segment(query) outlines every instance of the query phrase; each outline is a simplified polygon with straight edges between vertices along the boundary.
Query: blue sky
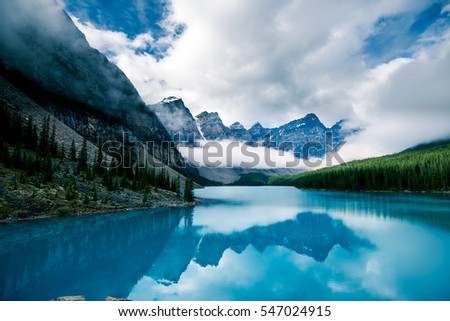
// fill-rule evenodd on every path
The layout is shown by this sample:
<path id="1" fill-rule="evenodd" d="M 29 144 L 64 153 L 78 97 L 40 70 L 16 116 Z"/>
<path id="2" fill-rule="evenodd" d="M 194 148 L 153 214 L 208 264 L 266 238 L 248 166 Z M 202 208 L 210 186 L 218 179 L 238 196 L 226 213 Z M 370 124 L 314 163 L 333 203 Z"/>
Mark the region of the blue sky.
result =
<path id="1" fill-rule="evenodd" d="M 155 40 L 168 35 L 167 32 L 160 24 L 170 11 L 171 5 L 169 0 L 65 0 L 66 9 L 69 13 L 78 18 L 83 22 L 89 22 L 102 29 L 120 32 L 124 32 L 131 40 L 141 34 L 150 33 Z M 168 46 L 158 46 L 157 48 L 150 45 L 148 47 L 136 49 L 138 53 L 148 52 L 159 59 L 164 56 Z M 184 27 L 181 23 L 177 28 L 176 33 L 181 35 Z"/>
<path id="2" fill-rule="evenodd" d="M 65 2 L 67 11 L 84 21 L 89 21 L 94 23 L 99 27 L 110 30 L 125 32 L 131 39 L 142 33 L 150 31 L 159 34 L 164 32 L 158 24 L 163 18 L 167 9 L 167 5 L 164 0 L 143 0 L 139 1 L 121 0 L 66 0 Z"/>
<path id="3" fill-rule="evenodd" d="M 366 39 L 363 51 L 370 63 L 374 65 L 379 63 L 386 62 L 398 57 L 411 57 L 414 53 L 414 47 L 417 43 L 425 34 L 434 35 L 438 34 L 447 29 L 450 25 L 450 17 L 442 12 L 443 8 L 448 1 L 444 2 L 433 2 L 427 5 L 419 11 L 407 11 L 397 15 L 381 17 L 376 23 L 374 32 Z"/>
<path id="4" fill-rule="evenodd" d="M 360 158 L 398 151 L 424 141 L 450 135 L 450 93 L 450 1 L 410 0 L 371 0 L 365 1 L 343 0 L 318 0 L 312 1 L 272 0 L 151 0 L 117 1 L 95 0 L 60 0 L 90 44 L 119 66 L 135 85 L 145 102 L 152 104 L 170 96 L 182 97 L 194 116 L 205 110 L 218 112 L 227 126 L 238 120 L 247 128 L 256 122 L 268 127 L 274 127 L 315 112 L 327 127 L 346 117 L 353 125 L 368 128 L 357 139 L 354 149 Z M 368 140 L 376 143 L 367 145 Z"/>

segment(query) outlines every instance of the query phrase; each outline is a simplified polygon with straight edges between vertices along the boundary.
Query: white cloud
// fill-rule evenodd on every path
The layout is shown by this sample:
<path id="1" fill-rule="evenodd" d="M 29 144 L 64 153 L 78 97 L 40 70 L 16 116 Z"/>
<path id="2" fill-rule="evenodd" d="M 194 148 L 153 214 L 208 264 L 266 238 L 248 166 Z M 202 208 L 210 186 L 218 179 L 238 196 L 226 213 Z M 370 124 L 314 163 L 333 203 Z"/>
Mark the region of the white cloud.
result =
<path id="1" fill-rule="evenodd" d="M 266 127 L 277 125 L 302 116 L 309 112 L 315 112 L 329 126 L 341 118 L 351 118 L 354 122 L 369 125 L 366 131 L 355 137 L 343 149 L 350 158 L 394 152 L 423 141 L 449 134 L 447 128 L 449 113 L 447 90 L 449 78 L 449 37 L 437 38 L 437 45 L 418 47 L 412 58 L 394 60 L 386 64 L 369 68 L 360 52 L 366 38 L 373 32 L 375 23 L 380 17 L 423 8 L 429 2 L 404 0 L 363 2 L 350 0 L 337 2 L 321 1 L 306 2 L 294 1 L 251 1 L 225 0 L 217 1 L 197 0 L 193 1 L 173 0 L 171 10 L 161 25 L 170 32 L 167 37 L 155 41 L 149 33 L 130 40 L 122 33 L 96 29 L 93 25 L 76 22 L 92 46 L 107 54 L 130 78 L 146 102 L 154 103 L 170 95 L 182 97 L 194 115 L 204 110 L 218 111 L 227 125 L 239 119 L 246 127 L 259 120 Z M 170 45 L 166 57 L 158 61 L 150 55 L 135 52 L 149 45 L 156 47 Z M 174 26 L 181 23 L 187 26 L 179 39 L 174 34 Z"/>
<path id="2" fill-rule="evenodd" d="M 139 21 L 144 25 L 148 25 L 148 21 L 145 14 L 147 7 L 147 5 L 145 1 L 143 0 L 135 0 L 134 3 L 138 16 Z"/>
<path id="3" fill-rule="evenodd" d="M 254 168 L 262 168 L 266 169 L 275 168 L 293 168 L 301 170 L 311 169 L 310 163 L 317 163 L 315 167 L 319 166 L 318 163 L 322 163 L 320 160 L 312 158 L 307 162 L 294 156 L 293 152 L 279 150 L 263 147 L 251 147 L 241 142 L 225 141 L 216 142 L 206 141 L 199 141 L 200 146 L 195 148 L 179 147 L 180 152 L 185 159 L 189 160 L 189 163 L 194 166 L 204 166 L 212 168 L 231 168 L 235 167 Z"/>
<path id="4" fill-rule="evenodd" d="M 123 55 L 132 57 L 138 49 L 144 49 L 155 41 L 150 33 L 142 34 L 138 35 L 134 40 L 130 40 L 124 32 L 120 32 L 98 29 L 92 24 L 88 22 L 81 22 L 77 17 L 71 16 L 72 20 L 76 25 L 86 36 L 91 46 L 95 48 L 109 56 L 117 57 Z"/>
<path id="5" fill-rule="evenodd" d="M 450 14 L 450 4 L 446 5 L 442 10 L 442 13 L 445 13 Z"/>
<path id="6" fill-rule="evenodd" d="M 450 137 L 450 90 L 450 36 L 450 32 L 447 32 L 440 43 L 431 48 L 426 48 L 417 53 L 417 57 L 413 59 L 396 59 L 387 64 L 379 66 L 366 73 L 366 80 L 353 90 L 356 118 L 366 122 L 365 130 L 351 138 L 342 151 L 341 155 L 346 161 L 359 158 L 382 155 L 397 152 L 420 143 Z"/>

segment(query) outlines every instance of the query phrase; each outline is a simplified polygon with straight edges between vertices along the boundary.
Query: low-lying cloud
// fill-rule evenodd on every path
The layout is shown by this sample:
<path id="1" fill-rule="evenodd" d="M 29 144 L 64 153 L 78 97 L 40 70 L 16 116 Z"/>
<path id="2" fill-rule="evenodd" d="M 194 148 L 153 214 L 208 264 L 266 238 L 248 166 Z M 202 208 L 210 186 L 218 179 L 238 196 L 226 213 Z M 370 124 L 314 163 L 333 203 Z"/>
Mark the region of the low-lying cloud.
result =
<path id="1" fill-rule="evenodd" d="M 315 158 L 303 159 L 296 157 L 292 151 L 286 151 L 260 146 L 250 146 L 242 142 L 230 141 L 225 140 L 223 141 L 199 141 L 197 147 L 182 146 L 178 148 L 183 157 L 193 166 L 198 167 L 221 168 L 232 168 L 237 167 L 253 169 L 262 169 L 285 168 L 304 170 L 309 170 L 325 166 L 325 160 Z"/>

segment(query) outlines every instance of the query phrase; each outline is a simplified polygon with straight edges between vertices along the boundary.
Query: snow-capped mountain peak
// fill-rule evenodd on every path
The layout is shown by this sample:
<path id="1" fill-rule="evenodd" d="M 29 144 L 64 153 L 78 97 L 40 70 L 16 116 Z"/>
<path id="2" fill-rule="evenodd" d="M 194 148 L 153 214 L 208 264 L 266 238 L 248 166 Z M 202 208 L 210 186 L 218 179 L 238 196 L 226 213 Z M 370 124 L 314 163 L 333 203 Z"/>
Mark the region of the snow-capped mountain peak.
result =
<path id="1" fill-rule="evenodd" d="M 170 96 L 165 98 L 160 102 L 163 103 L 171 103 L 182 99 L 174 96 Z"/>

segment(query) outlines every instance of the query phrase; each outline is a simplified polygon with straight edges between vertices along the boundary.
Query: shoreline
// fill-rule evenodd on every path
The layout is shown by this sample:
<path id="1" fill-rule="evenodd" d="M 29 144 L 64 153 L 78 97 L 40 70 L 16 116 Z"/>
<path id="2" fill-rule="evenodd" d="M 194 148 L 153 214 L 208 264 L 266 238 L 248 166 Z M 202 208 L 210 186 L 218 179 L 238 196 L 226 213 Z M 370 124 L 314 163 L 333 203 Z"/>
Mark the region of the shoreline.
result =
<path id="1" fill-rule="evenodd" d="M 167 204 L 165 205 L 161 204 L 156 206 L 152 205 L 148 206 L 126 207 L 121 208 L 99 209 L 92 209 L 92 211 L 83 211 L 65 214 L 66 215 L 44 214 L 19 218 L 21 217 L 9 217 L 5 219 L 0 219 L 0 224 L 6 224 L 31 221 L 57 218 L 61 218 L 78 217 L 92 215 L 113 214 L 119 212 L 129 212 L 134 211 L 155 209 L 172 208 L 176 208 L 193 207 L 204 202 L 203 199 L 195 198 L 194 202 L 186 203 L 188 202 L 174 203 Z"/>
<path id="2" fill-rule="evenodd" d="M 318 191 L 335 192 L 356 193 L 388 193 L 409 194 L 450 194 L 450 191 L 411 191 L 407 190 L 401 191 L 377 190 L 347 190 L 325 189 L 311 189 L 298 187 L 290 185 L 267 185 L 270 186 L 278 186 L 293 187 L 299 190 Z"/>
<path id="3" fill-rule="evenodd" d="M 389 193 L 412 194 L 450 194 L 450 190 L 442 191 L 411 191 L 407 190 L 401 191 L 379 190 L 348 190 L 326 189 L 320 189 L 304 188 L 298 187 L 294 185 L 267 185 L 232 185 L 210 186 L 205 186 L 209 188 L 232 187 L 259 187 L 263 188 L 272 187 L 287 187 L 294 188 L 299 190 L 312 191 L 340 192 L 353 193 Z"/>

